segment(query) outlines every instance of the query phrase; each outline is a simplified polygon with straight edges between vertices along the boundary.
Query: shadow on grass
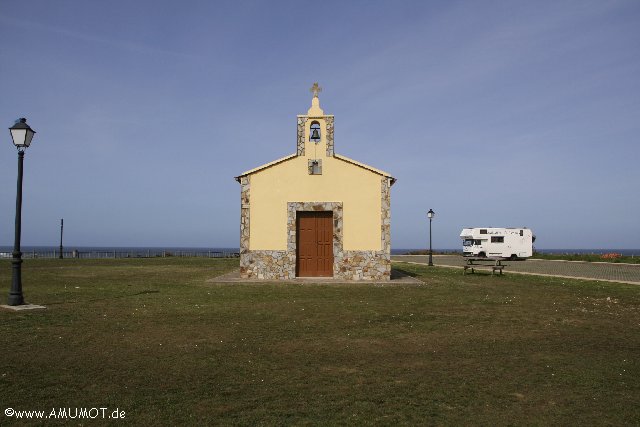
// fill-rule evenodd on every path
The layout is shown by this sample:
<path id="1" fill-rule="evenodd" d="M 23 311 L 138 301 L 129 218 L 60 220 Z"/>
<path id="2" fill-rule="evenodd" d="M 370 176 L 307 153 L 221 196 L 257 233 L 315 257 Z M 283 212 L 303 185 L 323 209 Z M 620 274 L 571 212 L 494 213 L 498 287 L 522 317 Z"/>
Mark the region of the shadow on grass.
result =
<path id="1" fill-rule="evenodd" d="M 394 267 L 391 271 L 391 276 L 392 280 L 395 279 L 399 279 L 403 277 L 409 276 L 410 277 L 419 277 L 417 276 L 419 275 L 412 271 L 407 270 L 402 268 L 397 268 L 399 267 L 395 266 Z"/>

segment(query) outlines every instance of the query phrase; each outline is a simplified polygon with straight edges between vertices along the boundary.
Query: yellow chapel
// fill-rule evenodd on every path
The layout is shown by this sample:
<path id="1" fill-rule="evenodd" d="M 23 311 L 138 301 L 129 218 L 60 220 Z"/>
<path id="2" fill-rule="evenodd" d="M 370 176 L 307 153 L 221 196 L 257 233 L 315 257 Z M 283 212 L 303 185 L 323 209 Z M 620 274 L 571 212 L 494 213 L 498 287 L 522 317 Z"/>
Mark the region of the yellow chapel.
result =
<path id="1" fill-rule="evenodd" d="M 297 137 L 295 153 L 242 173 L 235 178 L 241 185 L 240 246 L 240 273 L 242 278 L 252 278 L 269 280 L 302 277 L 332 277 L 345 280 L 389 280 L 391 271 L 390 210 L 390 190 L 395 180 L 390 174 L 335 153 L 334 140 L 334 116 L 325 114 L 320 106 L 319 95 L 321 89 L 316 82 L 310 90 L 313 94 L 311 106 L 305 115 L 297 115 Z"/>

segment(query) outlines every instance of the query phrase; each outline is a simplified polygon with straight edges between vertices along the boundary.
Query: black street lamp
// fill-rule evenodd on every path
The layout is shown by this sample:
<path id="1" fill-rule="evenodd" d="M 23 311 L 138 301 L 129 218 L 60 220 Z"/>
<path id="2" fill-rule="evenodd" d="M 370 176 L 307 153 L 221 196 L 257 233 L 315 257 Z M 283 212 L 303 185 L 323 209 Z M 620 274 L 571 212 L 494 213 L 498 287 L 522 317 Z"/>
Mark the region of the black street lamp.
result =
<path id="1" fill-rule="evenodd" d="M 432 253 L 432 229 L 431 225 L 433 217 L 435 216 L 435 212 L 431 209 L 427 212 L 427 215 L 429 219 L 429 260 L 428 264 L 429 266 L 433 266 Z"/>
<path id="2" fill-rule="evenodd" d="M 13 142 L 18 151 L 18 170 L 15 223 L 15 235 L 14 248 L 12 254 L 12 282 L 9 296 L 8 305 L 12 306 L 23 305 L 24 301 L 22 290 L 21 272 L 22 256 L 20 245 L 21 233 L 22 186 L 23 176 L 23 166 L 24 152 L 30 145 L 35 133 L 26 122 L 26 118 L 20 118 L 13 126 L 9 128 Z"/>

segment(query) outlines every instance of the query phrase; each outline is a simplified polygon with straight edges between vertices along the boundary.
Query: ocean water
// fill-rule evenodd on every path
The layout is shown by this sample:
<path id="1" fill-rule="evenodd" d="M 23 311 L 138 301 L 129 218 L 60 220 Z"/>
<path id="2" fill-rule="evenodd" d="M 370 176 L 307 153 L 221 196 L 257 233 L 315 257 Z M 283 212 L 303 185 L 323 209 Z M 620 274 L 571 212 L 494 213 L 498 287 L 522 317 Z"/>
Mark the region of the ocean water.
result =
<path id="1" fill-rule="evenodd" d="M 164 252 L 176 253 L 183 252 L 195 252 L 202 253 L 211 251 L 214 252 L 235 253 L 239 252 L 239 248 L 201 247 L 111 247 L 93 246 L 89 247 L 79 246 L 65 246 L 63 251 L 68 252 L 75 250 L 82 252 L 126 252 L 134 255 L 146 256 L 149 254 L 155 256 Z M 537 252 L 549 254 L 594 254 L 617 253 L 627 256 L 640 256 L 640 249 L 542 249 L 536 248 Z M 60 248 L 56 246 L 21 246 L 22 252 L 52 252 Z M 426 249 L 420 249 L 392 248 L 391 255 L 399 255 L 414 251 Z M 462 253 L 461 248 L 449 249 L 434 248 L 434 252 L 439 253 L 445 252 L 450 253 Z M 13 248 L 10 246 L 0 246 L 0 253 L 11 253 Z"/>

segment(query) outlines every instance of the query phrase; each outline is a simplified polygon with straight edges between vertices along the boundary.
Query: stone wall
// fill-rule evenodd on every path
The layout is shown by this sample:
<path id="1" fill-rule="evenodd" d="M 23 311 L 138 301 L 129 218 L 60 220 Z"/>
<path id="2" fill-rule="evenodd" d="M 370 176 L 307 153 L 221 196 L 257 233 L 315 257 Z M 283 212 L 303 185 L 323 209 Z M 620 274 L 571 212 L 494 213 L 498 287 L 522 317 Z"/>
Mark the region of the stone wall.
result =
<path id="1" fill-rule="evenodd" d="M 299 116 L 297 119 L 297 156 L 304 156 L 305 152 L 305 128 L 306 122 L 308 118 L 307 117 Z"/>
<path id="2" fill-rule="evenodd" d="M 334 277 L 338 277 L 347 280 L 374 280 L 379 281 L 386 280 L 390 280 L 391 265 L 390 258 L 384 255 L 382 251 L 345 251 L 341 260 L 341 265 L 337 266 L 339 270 L 338 274 L 334 274 Z"/>
<path id="3" fill-rule="evenodd" d="M 246 176 L 240 177 L 241 193 L 241 211 L 240 234 L 240 272 L 242 278 L 252 277 L 247 272 L 251 258 L 249 249 L 250 235 L 250 176 Z"/>
<path id="4" fill-rule="evenodd" d="M 253 278 L 269 280 L 291 279 L 295 278 L 295 264 L 296 266 L 295 251 L 292 255 L 289 251 L 263 250 L 254 250 L 240 255 L 241 263 L 240 276 L 243 278 Z"/>
<path id="5" fill-rule="evenodd" d="M 334 157 L 334 116 L 325 116 L 326 126 L 326 153 L 327 157 Z"/>
<path id="6" fill-rule="evenodd" d="M 382 251 L 390 256 L 391 250 L 391 231 L 390 227 L 391 221 L 391 207 L 390 200 L 391 178 L 382 176 L 381 180 L 381 245 Z"/>

